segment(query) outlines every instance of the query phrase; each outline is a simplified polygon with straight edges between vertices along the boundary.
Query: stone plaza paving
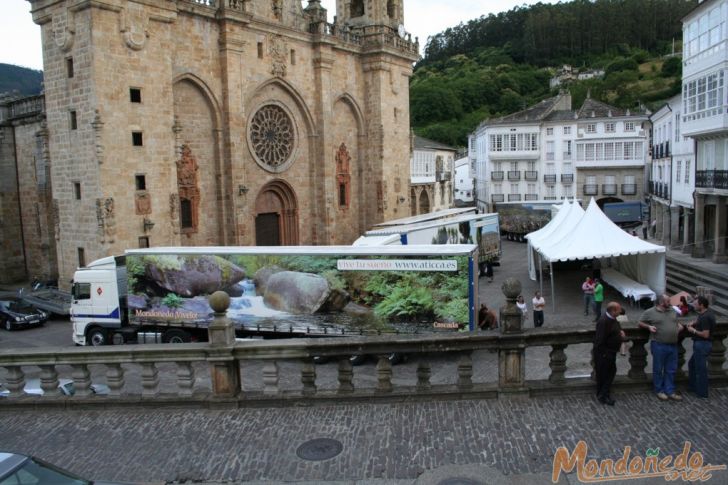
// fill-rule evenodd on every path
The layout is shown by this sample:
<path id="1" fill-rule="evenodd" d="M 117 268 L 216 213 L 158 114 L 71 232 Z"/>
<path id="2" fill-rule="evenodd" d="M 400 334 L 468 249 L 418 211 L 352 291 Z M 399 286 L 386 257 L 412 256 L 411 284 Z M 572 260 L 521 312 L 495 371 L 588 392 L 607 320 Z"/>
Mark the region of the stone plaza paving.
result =
<path id="1" fill-rule="evenodd" d="M 728 390 L 715 390 L 707 401 L 687 396 L 683 402 L 660 402 L 648 392 L 616 394 L 617 404 L 613 407 L 601 405 L 590 395 L 578 395 L 516 399 L 420 402 L 256 409 L 206 410 L 196 409 L 54 410 L 3 411 L 0 415 L 0 449 L 31 453 L 90 478 L 134 482 L 206 481 L 227 483 L 304 481 L 319 483 L 548 483 L 555 450 L 561 445 L 572 449 L 580 439 L 589 446 L 589 458 L 621 458 L 625 446 L 632 446 L 632 456 L 645 456 L 646 449 L 660 447 L 660 456 L 680 454 L 687 439 L 692 442 L 692 451 L 702 451 L 706 464 L 728 464 Z M 307 461 L 296 456 L 297 447 L 314 438 L 331 438 L 342 444 L 341 454 L 324 461 Z M 718 472 L 712 482 L 727 484 L 728 474 Z M 573 473 L 565 481 L 578 483 Z M 462 480 L 447 482 L 448 477 Z"/>

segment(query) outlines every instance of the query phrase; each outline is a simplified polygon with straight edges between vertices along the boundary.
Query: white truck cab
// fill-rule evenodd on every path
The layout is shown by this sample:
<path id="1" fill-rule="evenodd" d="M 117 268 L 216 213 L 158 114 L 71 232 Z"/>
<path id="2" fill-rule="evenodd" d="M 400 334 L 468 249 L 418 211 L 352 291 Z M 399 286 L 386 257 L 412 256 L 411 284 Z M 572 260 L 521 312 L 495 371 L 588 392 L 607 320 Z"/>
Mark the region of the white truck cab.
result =
<path id="1" fill-rule="evenodd" d="M 125 307 L 127 283 L 126 278 L 126 270 L 123 257 L 117 258 L 111 256 L 94 261 L 84 268 L 80 268 L 74 273 L 71 308 L 71 319 L 73 327 L 73 342 L 78 345 L 102 345 L 110 343 L 110 339 L 122 338 L 121 333 L 117 333 L 112 329 L 120 329 L 125 318 Z"/>

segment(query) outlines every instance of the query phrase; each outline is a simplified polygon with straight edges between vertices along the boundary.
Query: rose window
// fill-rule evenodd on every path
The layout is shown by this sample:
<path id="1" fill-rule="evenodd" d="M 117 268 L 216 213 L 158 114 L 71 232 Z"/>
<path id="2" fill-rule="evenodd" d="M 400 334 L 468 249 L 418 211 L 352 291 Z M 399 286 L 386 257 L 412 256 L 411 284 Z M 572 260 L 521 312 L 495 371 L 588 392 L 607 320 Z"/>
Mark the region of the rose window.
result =
<path id="1" fill-rule="evenodd" d="M 292 154 L 295 140 L 293 124 L 288 114 L 280 107 L 276 105 L 267 105 L 258 110 L 251 121 L 249 137 L 253 151 L 260 163 L 275 171 L 282 168 Z"/>

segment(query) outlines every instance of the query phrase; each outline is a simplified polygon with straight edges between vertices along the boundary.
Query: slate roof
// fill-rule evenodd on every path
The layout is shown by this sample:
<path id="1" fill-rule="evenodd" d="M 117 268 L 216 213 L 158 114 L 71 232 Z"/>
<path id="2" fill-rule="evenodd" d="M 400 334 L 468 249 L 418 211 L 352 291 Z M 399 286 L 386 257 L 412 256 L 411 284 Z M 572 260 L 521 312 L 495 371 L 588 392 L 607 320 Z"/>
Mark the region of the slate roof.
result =
<path id="1" fill-rule="evenodd" d="M 524 110 L 520 111 L 495 119 L 488 121 L 488 124 L 507 124 L 527 122 L 538 122 L 544 120 L 547 115 L 551 112 L 554 106 L 561 96 L 550 97 Z"/>
<path id="2" fill-rule="evenodd" d="M 445 150 L 454 152 L 458 150 L 457 149 L 439 142 L 415 135 L 414 144 L 414 149 L 428 150 L 426 149 L 435 150 Z"/>

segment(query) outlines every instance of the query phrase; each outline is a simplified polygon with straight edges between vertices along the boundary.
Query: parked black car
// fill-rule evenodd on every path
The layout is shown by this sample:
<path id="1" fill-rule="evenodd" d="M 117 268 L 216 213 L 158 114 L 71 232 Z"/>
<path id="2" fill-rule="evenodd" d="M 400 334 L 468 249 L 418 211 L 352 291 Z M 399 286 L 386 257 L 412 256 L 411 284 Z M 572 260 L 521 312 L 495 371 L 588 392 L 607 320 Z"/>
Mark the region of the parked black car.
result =
<path id="1" fill-rule="evenodd" d="M 40 310 L 18 298 L 9 298 L 0 300 L 0 323 L 4 329 L 9 331 L 18 328 L 22 328 L 41 325 L 48 320 L 49 316 L 47 312 Z"/>

